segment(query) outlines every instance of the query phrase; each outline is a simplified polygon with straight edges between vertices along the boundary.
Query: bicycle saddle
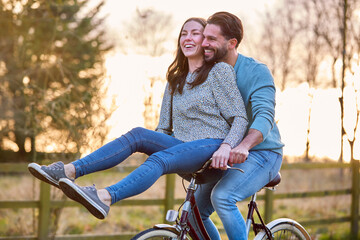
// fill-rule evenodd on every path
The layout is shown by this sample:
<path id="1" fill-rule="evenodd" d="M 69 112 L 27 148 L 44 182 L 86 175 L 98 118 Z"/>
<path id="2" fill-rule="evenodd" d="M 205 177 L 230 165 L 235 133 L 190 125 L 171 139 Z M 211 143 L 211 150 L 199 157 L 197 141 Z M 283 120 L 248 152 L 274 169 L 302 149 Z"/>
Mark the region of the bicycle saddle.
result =
<path id="1" fill-rule="evenodd" d="M 281 182 L 281 175 L 279 172 L 269 183 L 264 186 L 264 187 L 271 188 L 275 187 L 277 185 Z"/>
<path id="2" fill-rule="evenodd" d="M 208 161 L 203 164 L 203 165 L 200 169 L 193 173 L 178 173 L 178 175 L 188 181 L 193 177 L 196 179 L 196 183 L 199 184 L 201 184 L 213 182 L 217 181 L 223 176 L 224 172 L 224 171 L 219 169 L 209 168 L 209 167 L 211 163 L 212 159 L 209 159 Z"/>

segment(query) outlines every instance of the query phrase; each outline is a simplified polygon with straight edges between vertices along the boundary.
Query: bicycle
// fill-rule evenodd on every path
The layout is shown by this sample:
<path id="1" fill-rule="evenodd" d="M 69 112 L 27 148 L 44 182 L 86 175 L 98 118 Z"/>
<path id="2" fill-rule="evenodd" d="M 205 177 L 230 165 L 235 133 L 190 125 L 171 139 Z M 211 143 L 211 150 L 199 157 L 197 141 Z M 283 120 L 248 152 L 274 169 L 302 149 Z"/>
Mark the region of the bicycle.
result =
<path id="1" fill-rule="evenodd" d="M 175 222 L 175 225 L 163 224 L 156 224 L 154 227 L 141 232 L 132 238 L 132 240 L 160 239 L 175 240 L 182 240 L 189 239 L 198 240 L 202 239 L 207 240 L 211 240 L 207 232 L 201 219 L 199 210 L 197 206 L 194 194 L 197 188 L 197 181 L 205 169 L 207 169 L 211 162 L 211 159 L 204 164 L 204 165 L 201 169 L 191 175 L 189 186 L 187 187 L 185 200 L 178 210 L 170 210 L 167 212 L 166 219 L 169 222 Z M 283 239 L 287 239 L 312 240 L 304 227 L 294 220 L 287 218 L 279 218 L 265 225 L 257 207 L 256 200 L 257 192 L 250 199 L 246 223 L 247 236 L 249 236 L 251 225 L 255 236 L 254 240 L 263 240 L 267 239 L 272 240 Z M 280 173 L 271 181 L 262 188 L 274 190 L 281 180 L 281 176 Z M 260 223 L 255 223 L 254 218 L 254 211 L 257 215 Z M 228 168 L 245 172 L 241 169 L 232 167 L 228 166 Z M 192 213 L 194 222 L 190 222 L 190 212 Z M 178 215 L 182 207 L 181 216 Z M 194 230 L 198 228 L 198 232 Z"/>

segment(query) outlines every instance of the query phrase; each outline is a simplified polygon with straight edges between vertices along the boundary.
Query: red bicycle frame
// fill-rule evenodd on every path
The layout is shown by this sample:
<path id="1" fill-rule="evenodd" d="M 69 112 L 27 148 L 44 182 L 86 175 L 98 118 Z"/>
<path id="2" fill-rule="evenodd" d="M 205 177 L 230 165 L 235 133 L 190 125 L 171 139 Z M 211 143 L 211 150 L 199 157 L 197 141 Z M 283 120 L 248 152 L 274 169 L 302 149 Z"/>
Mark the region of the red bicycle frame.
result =
<path id="1" fill-rule="evenodd" d="M 180 219 L 178 223 L 182 230 L 180 233 L 180 239 L 186 239 L 186 235 L 189 234 L 193 240 L 198 240 L 202 239 L 207 240 L 211 240 L 206 230 L 202 220 L 200 214 L 198 207 L 196 203 L 194 194 L 196 190 L 195 178 L 192 178 L 189 186 L 187 189 L 187 193 L 185 201 L 183 207 Z M 193 224 L 190 220 L 190 212 L 195 219 L 194 223 L 195 222 L 197 226 L 193 226 Z M 198 228 L 198 231 L 194 230 Z M 201 234 L 201 236 L 198 235 Z"/>

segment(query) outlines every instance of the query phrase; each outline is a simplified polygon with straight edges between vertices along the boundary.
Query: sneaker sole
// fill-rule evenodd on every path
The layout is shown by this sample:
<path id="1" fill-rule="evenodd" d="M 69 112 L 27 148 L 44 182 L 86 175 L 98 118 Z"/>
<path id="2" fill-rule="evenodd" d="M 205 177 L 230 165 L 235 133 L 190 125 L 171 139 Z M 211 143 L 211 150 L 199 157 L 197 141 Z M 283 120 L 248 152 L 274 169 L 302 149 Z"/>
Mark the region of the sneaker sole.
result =
<path id="1" fill-rule="evenodd" d="M 41 166 L 35 163 L 31 163 L 28 165 L 28 169 L 31 174 L 35 177 L 42 181 L 52 185 L 58 188 L 60 188 L 57 181 L 55 180 L 44 171 L 41 168 Z"/>
<path id="2" fill-rule="evenodd" d="M 100 219 L 104 219 L 107 215 L 106 211 L 105 211 L 95 202 L 90 198 L 75 184 L 68 179 L 60 179 L 59 184 L 60 187 L 66 196 L 75 201 L 80 203 L 81 204 L 92 214 L 97 218 Z"/>

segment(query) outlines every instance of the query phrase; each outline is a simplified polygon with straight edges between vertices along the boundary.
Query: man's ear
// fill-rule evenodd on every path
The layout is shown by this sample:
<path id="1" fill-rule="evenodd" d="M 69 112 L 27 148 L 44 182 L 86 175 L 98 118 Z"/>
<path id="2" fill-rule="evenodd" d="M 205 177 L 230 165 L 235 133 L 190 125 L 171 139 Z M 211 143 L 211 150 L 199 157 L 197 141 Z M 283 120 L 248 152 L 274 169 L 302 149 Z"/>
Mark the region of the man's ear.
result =
<path id="1" fill-rule="evenodd" d="M 233 49 L 236 48 L 237 42 L 236 38 L 233 38 L 229 40 L 228 45 L 229 49 Z"/>

